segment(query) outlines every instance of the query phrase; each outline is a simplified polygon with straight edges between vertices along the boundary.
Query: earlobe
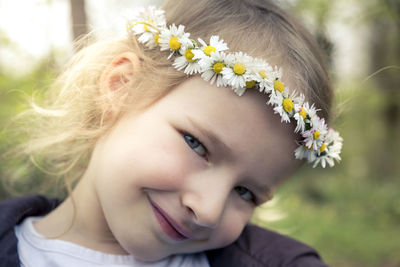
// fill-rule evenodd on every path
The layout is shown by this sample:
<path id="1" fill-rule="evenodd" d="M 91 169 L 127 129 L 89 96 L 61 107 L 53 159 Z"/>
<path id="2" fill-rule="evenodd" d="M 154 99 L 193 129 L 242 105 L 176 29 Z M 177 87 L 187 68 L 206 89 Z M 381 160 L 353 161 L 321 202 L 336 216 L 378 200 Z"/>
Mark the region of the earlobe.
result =
<path id="1" fill-rule="evenodd" d="M 115 95 L 118 91 L 118 94 L 123 94 L 127 93 L 122 89 L 126 89 L 126 85 L 131 83 L 139 72 L 140 70 L 140 61 L 138 57 L 135 53 L 131 52 L 126 52 L 121 54 L 114 58 L 111 62 L 104 70 L 100 78 L 100 93 L 103 97 L 112 99 L 116 97 Z"/>

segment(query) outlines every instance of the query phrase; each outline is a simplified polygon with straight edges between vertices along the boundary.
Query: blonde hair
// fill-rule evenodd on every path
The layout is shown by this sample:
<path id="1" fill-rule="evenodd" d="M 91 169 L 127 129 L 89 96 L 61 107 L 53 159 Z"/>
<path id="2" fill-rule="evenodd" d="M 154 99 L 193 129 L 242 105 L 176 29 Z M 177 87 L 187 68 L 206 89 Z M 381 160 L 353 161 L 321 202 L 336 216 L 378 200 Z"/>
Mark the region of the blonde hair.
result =
<path id="1" fill-rule="evenodd" d="M 46 101 L 39 106 L 35 105 L 22 116 L 26 122 L 23 128 L 31 138 L 19 148 L 20 153 L 28 155 L 35 165 L 56 177 L 67 177 L 70 184 L 77 180 L 85 170 L 92 151 L 97 141 L 110 130 L 126 109 L 134 107 L 139 110 L 147 107 L 162 97 L 187 78 L 185 74 L 174 69 L 167 57 L 167 53 L 156 50 L 149 50 L 138 44 L 133 36 L 122 40 L 99 41 L 82 48 L 69 62 L 62 73 L 47 92 Z M 217 34 L 228 43 L 231 51 L 243 51 L 254 57 L 263 58 L 282 67 L 284 71 L 283 80 L 287 80 L 291 87 L 303 92 L 309 100 L 322 110 L 320 114 L 328 120 L 332 99 L 332 89 L 319 49 L 306 30 L 284 11 L 269 1 L 253 0 L 204 0 L 200 1 L 172 0 L 166 3 L 163 8 L 166 12 L 167 24 L 184 24 L 186 31 L 191 33 L 191 37 L 207 39 L 213 34 Z M 119 99 L 109 99 L 100 93 L 100 76 L 113 59 L 125 52 L 134 52 L 139 57 L 141 65 L 140 72 L 133 83 L 126 83 L 115 96 Z M 110 101 L 119 101 L 121 108 L 118 115 L 109 117 L 104 107 Z"/>

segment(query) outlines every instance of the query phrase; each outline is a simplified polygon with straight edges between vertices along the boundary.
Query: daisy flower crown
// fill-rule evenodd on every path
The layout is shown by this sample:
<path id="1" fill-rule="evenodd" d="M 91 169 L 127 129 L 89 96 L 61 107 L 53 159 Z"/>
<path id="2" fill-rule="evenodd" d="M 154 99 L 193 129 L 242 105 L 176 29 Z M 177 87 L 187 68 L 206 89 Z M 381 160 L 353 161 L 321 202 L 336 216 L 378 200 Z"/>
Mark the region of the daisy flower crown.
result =
<path id="1" fill-rule="evenodd" d="M 163 10 L 152 7 L 137 9 L 127 24 L 128 33 L 139 35 L 138 41 L 150 49 L 158 48 L 162 51 L 170 52 L 168 59 L 173 58 L 175 62 L 171 63 L 176 69 L 190 75 L 199 74 L 205 80 L 220 86 L 229 86 L 239 97 L 248 89 L 256 89 L 268 95 L 267 104 L 273 107 L 274 113 L 281 115 L 281 122 L 288 123 L 292 121 L 296 122 L 295 133 L 299 133 L 302 139 L 296 143 L 300 146 L 294 151 L 295 159 L 305 159 L 315 167 L 319 164 L 324 168 L 327 164 L 333 168 L 335 161 L 340 161 L 340 153 L 343 141 L 338 132 L 326 125 L 324 118 L 318 117 L 316 107 L 306 102 L 303 94 L 298 94 L 294 91 L 290 92 L 281 80 L 282 72 L 280 68 L 271 66 L 264 60 L 252 57 L 242 52 L 228 53 L 228 45 L 216 35 L 212 35 L 208 43 L 199 38 L 198 42 L 190 38 L 190 34 L 184 31 L 184 26 L 174 24 L 167 26 Z"/>

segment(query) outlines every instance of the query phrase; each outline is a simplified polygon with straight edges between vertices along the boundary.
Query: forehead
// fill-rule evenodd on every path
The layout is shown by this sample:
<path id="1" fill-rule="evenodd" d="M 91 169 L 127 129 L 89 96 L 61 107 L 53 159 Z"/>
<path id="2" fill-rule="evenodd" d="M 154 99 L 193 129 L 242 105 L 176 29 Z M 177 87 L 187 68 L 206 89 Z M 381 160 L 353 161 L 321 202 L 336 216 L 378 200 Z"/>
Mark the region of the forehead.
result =
<path id="1" fill-rule="evenodd" d="M 294 151 L 296 147 L 294 129 L 290 124 L 281 123 L 279 115 L 274 113 L 271 107 L 267 105 L 267 95 L 251 89 L 247 90 L 243 96 L 236 95 L 230 88 L 216 87 L 198 77 L 188 79 L 177 87 L 160 101 L 159 108 L 164 109 L 165 114 L 169 114 L 208 135 L 207 138 L 216 139 L 214 143 L 223 142 L 216 153 L 224 154 L 220 156 L 232 164 L 232 168 L 236 168 L 245 175 L 266 177 L 274 184 L 278 183 L 280 179 L 284 178 L 298 166 L 299 162 L 294 159 Z M 214 149 L 206 147 L 210 150 Z"/>

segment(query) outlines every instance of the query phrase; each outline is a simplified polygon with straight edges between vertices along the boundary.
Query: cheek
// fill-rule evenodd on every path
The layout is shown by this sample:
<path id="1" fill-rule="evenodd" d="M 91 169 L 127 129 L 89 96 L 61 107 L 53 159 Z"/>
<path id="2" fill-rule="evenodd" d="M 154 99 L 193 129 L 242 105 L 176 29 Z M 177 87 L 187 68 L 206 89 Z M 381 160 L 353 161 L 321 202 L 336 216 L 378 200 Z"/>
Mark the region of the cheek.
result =
<path id="1" fill-rule="evenodd" d="M 147 135 L 136 138 L 136 140 L 141 140 L 135 147 L 130 155 L 129 164 L 132 168 L 132 172 L 139 183 L 143 186 L 160 190 L 174 190 L 180 188 L 184 182 L 184 178 L 188 176 L 193 170 L 196 164 L 191 156 L 191 152 L 188 148 L 183 138 L 180 133 L 168 126 L 161 128 L 159 133 L 147 133 Z"/>
<path id="2" fill-rule="evenodd" d="M 250 208 L 245 208 L 247 209 L 239 210 L 237 209 L 228 211 L 222 220 L 220 226 L 216 230 L 215 238 L 213 241 L 213 246 L 217 248 L 224 247 L 234 242 L 240 235 L 242 231 L 248 222 L 252 214 L 254 209 Z"/>
<path id="3" fill-rule="evenodd" d="M 109 184 L 112 180 L 115 186 L 125 188 L 152 187 L 156 189 L 168 189 L 168 187 L 175 187 L 181 183 L 180 179 L 186 175 L 189 170 L 189 164 L 182 145 L 176 133 L 175 135 L 170 131 L 162 131 L 157 133 L 133 131 L 131 132 L 128 131 L 121 133 L 101 144 L 100 148 L 93 153 L 94 177 L 105 179 Z"/>

